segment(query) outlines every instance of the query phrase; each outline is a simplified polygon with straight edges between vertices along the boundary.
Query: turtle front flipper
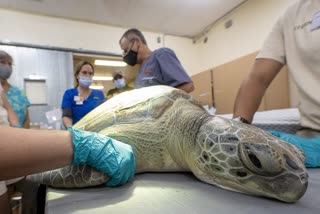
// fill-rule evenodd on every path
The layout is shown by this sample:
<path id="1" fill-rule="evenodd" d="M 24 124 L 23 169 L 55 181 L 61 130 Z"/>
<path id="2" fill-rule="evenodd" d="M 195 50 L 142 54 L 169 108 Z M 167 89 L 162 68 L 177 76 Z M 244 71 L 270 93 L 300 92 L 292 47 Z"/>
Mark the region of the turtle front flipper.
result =
<path id="1" fill-rule="evenodd" d="M 80 165 L 76 166 L 67 166 L 62 168 L 44 172 L 31 175 L 27 176 L 27 180 L 33 181 L 34 182 L 48 185 L 54 187 L 73 188 L 77 188 L 100 185 L 105 183 L 109 178 L 106 174 L 104 174 L 89 166 L 85 165 Z"/>

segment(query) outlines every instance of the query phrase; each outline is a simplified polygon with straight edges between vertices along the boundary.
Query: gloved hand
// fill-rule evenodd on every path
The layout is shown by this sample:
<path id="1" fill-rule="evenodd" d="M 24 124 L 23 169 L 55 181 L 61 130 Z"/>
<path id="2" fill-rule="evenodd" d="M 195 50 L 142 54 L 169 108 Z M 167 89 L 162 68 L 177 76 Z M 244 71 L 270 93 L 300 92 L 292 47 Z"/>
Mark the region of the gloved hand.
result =
<path id="1" fill-rule="evenodd" d="M 269 131 L 271 134 L 277 137 L 294 145 L 304 152 L 305 156 L 305 163 L 306 167 L 320 167 L 320 137 L 310 138 L 303 138 L 296 135 L 289 134 L 277 131 Z"/>
<path id="2" fill-rule="evenodd" d="M 100 134 L 81 130 L 74 129 L 71 127 L 66 128 L 72 133 L 73 138 L 74 152 L 73 165 L 83 164 L 87 164 L 95 168 L 111 177 L 111 179 L 105 185 L 111 187 L 122 185 L 126 183 L 134 177 L 136 164 L 135 159 L 132 148 L 130 145 L 122 143 L 116 140 Z"/>

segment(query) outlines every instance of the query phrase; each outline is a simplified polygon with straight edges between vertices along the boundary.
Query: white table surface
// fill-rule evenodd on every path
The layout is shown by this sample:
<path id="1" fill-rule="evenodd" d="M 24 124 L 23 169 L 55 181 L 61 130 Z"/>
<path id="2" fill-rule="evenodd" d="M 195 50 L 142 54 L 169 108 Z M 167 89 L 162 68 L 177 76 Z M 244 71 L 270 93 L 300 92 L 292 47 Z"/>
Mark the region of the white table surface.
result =
<path id="1" fill-rule="evenodd" d="M 123 213 L 136 214 L 143 214 L 147 213 L 156 214 L 204 214 L 208 213 L 223 214 L 279 214 L 289 214 L 293 213 L 302 214 L 315 214 L 320 213 L 320 169 L 309 169 L 309 185 L 306 193 L 297 203 L 289 204 L 269 199 L 251 196 L 226 190 L 203 183 L 195 178 L 192 174 L 186 173 L 148 173 L 137 175 L 133 181 L 121 187 L 113 188 L 102 187 L 96 188 L 75 189 L 71 190 L 48 188 L 46 206 L 46 213 L 51 214 L 65 214 L 69 213 L 78 214 L 103 214 Z"/>

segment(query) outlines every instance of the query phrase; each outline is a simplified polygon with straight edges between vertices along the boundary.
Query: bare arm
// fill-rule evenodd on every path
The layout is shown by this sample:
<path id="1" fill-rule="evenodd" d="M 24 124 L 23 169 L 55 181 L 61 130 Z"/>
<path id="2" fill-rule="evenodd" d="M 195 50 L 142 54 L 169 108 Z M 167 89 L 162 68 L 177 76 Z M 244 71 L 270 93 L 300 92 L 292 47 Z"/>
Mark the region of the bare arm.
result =
<path id="1" fill-rule="evenodd" d="M 28 109 L 26 106 L 26 114 L 25 119 L 23 124 L 23 128 L 28 129 L 30 128 L 30 118 Z"/>
<path id="2" fill-rule="evenodd" d="M 182 90 L 188 93 L 192 92 L 194 90 L 194 86 L 193 82 L 187 82 L 189 83 L 184 83 L 177 86 L 175 87 Z"/>
<path id="3" fill-rule="evenodd" d="M 3 106 L 6 110 L 8 115 L 8 119 L 10 126 L 18 126 L 19 124 L 19 120 L 16 114 L 11 107 L 8 100 L 7 99 L 5 93 L 2 93 L 1 96 L 1 98 L 3 102 Z"/>
<path id="4" fill-rule="evenodd" d="M 0 127 L 0 134 L 1 138 L 0 145 L 0 180 L 4 180 L 34 173 L 48 170 L 61 167 L 68 165 L 72 162 L 73 154 L 72 134 L 68 131 L 40 130 L 33 130 L 19 129 L 7 127 Z"/>
<path id="5" fill-rule="evenodd" d="M 252 121 L 254 113 L 256 112 L 259 106 L 264 95 L 266 90 L 283 66 L 283 64 L 277 61 L 270 59 L 256 59 L 251 72 L 242 83 L 239 90 L 235 101 L 234 110 L 234 117 L 240 116 L 244 118 L 249 121 Z"/>
<path id="6" fill-rule="evenodd" d="M 68 117 L 64 117 L 62 118 L 63 122 L 63 123 L 65 127 L 72 126 L 72 119 Z"/>

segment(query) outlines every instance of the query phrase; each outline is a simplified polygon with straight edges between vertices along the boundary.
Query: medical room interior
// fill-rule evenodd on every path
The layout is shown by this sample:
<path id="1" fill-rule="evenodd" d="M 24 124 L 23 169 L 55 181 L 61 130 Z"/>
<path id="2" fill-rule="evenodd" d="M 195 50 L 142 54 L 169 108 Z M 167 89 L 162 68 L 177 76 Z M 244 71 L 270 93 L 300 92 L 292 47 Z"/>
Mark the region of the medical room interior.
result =
<path id="1" fill-rule="evenodd" d="M 5 180 L 10 212 L 14 214 L 33 213 L 61 214 L 112 213 L 174 213 L 197 214 L 215 213 L 220 214 L 277 213 L 286 214 L 293 213 L 314 214 L 320 212 L 320 138 L 298 138 L 310 140 L 309 147 L 292 146 L 291 141 L 269 131 L 273 130 L 296 137 L 304 122 L 300 109 L 307 94 L 301 93 L 299 84 L 308 89 L 315 86 L 306 78 L 296 80 L 291 71 L 296 64 L 288 60 L 268 86 L 250 123 L 244 118 L 234 116 L 235 104 L 240 88 L 252 70 L 258 55 L 278 19 L 293 5 L 304 11 L 309 7 L 307 2 L 318 6 L 313 8 L 314 18 L 307 23 L 295 23 L 295 32 L 312 26 L 313 39 L 320 39 L 320 0 L 94 0 L 0 0 L 0 50 L 12 56 L 12 75 L 7 79 L 0 76 L 1 84 L 6 81 L 20 89 L 28 99 L 28 129 L 39 131 L 70 130 L 62 118 L 69 114 L 62 105 L 66 90 L 75 89 L 82 83 L 75 72 L 78 64 L 85 61 L 93 66 L 94 72 L 89 89 L 99 91 L 106 99 L 73 127 L 103 134 L 97 127 L 106 126 L 105 133 L 126 144 L 132 145 L 136 160 L 135 176 L 122 186 L 110 187 L 101 182 L 94 185 L 69 185 L 67 174 L 63 184 L 56 186 L 54 180 L 65 172 L 50 175 L 46 174 L 47 180 L 27 174 L 14 183 Z M 147 42 L 147 47 L 152 51 L 163 48 L 171 49 L 193 83 L 194 88 L 190 93 L 184 92 L 173 85 L 137 87 L 136 82 L 144 64 L 138 63 L 132 66 L 123 61 L 127 53 L 119 44 L 125 31 L 132 28 L 140 29 Z M 196 117 L 198 111 L 212 123 L 212 135 L 200 128 L 200 124 L 183 122 L 183 117 L 188 118 Z M 125 79 L 127 86 L 133 89 L 109 97 L 109 91 L 118 87 L 116 83 L 117 77 Z M 152 145 L 137 145 L 129 140 L 134 125 L 141 135 L 135 137 L 144 143 L 161 135 L 159 141 L 151 141 Z M 313 48 L 314 64 L 320 63 L 320 45 Z M 80 93 L 71 98 L 78 105 L 83 105 Z M 131 40 L 129 53 L 136 48 L 135 40 Z M 309 159 L 316 160 L 319 165 L 307 165 Z M 79 166 L 77 176 L 81 177 L 85 170 Z M 253 99 L 249 93 L 243 95 L 246 101 Z M 320 78 L 319 64 L 317 72 L 312 78 Z M 1 137 L 1 145 L 11 143 Z M 320 134 L 319 129 L 306 127 Z M 314 110 L 320 100 L 314 100 Z M 294 55 L 291 48 L 286 55 Z M 166 130 L 166 124 L 171 124 L 172 128 Z M 215 143 L 206 143 L 216 137 Z M 24 126 L 12 128 L 20 131 Z M 28 146 L 27 153 L 35 149 Z M 162 122 L 162 114 L 168 116 Z M 0 214 L 8 213 L 0 209 Z M 75 167 L 69 173 L 75 173 Z M 23 179 L 24 185 L 18 185 Z"/>

